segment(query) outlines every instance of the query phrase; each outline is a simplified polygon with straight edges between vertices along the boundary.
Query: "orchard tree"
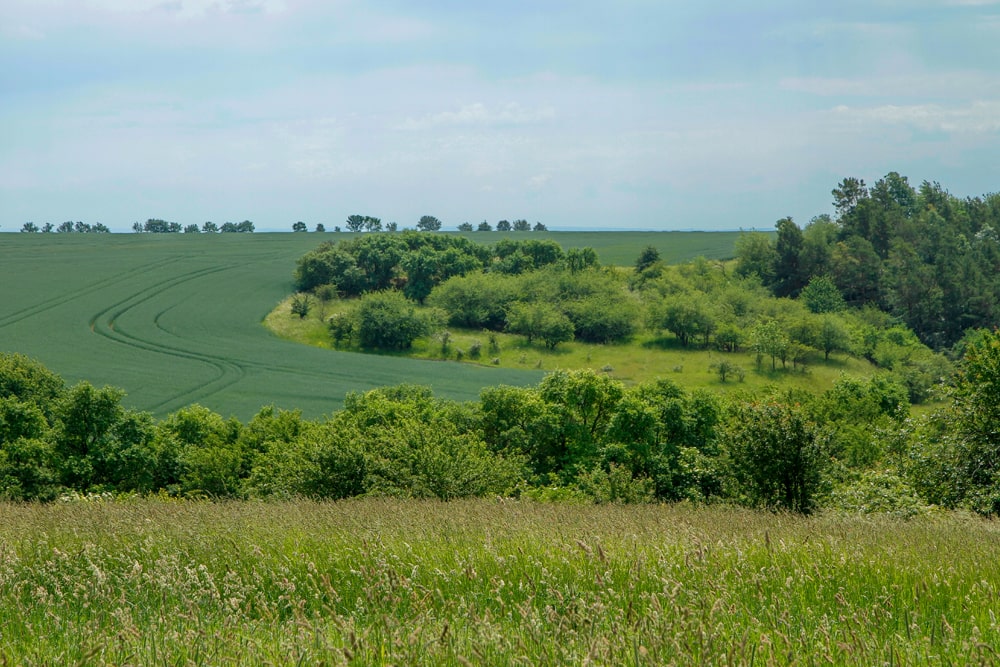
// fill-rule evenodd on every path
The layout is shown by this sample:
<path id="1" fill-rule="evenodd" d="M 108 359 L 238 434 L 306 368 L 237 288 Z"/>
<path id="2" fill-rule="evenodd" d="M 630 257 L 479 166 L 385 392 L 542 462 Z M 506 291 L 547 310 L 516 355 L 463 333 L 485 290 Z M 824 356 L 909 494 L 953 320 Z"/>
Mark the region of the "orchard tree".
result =
<path id="1" fill-rule="evenodd" d="M 548 303 L 538 302 L 527 303 L 523 302 L 516 302 L 511 306 L 507 318 L 507 329 L 513 333 L 524 335 L 530 345 L 535 338 L 540 338 L 549 349 L 553 349 L 561 342 L 573 340 L 574 328 L 572 323 L 567 316 Z"/>
<path id="2" fill-rule="evenodd" d="M 784 364 L 790 342 L 789 338 L 780 323 L 775 320 L 765 320 L 757 323 L 750 332 L 750 337 L 753 347 L 759 358 L 765 355 L 770 356 L 772 361 L 772 370 L 776 370 L 776 359 L 781 358 Z"/>

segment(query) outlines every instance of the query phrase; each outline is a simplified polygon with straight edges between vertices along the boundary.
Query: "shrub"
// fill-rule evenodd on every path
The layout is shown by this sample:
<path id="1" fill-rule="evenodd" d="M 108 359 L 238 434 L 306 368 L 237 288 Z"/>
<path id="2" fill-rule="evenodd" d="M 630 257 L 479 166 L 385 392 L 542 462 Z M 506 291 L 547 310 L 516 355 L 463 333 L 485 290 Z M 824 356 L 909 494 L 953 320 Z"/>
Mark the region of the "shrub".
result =
<path id="1" fill-rule="evenodd" d="M 430 325 L 428 318 L 417 312 L 413 304 L 397 291 L 388 291 L 367 294 L 362 297 L 358 310 L 357 329 L 359 342 L 362 347 L 395 350 L 409 349 L 416 339 L 429 333 Z"/>
<path id="2" fill-rule="evenodd" d="M 724 447 L 728 455 L 732 473 L 744 501 L 753 506 L 808 513 L 815 507 L 818 494 L 822 487 L 825 458 L 824 448 L 813 427 L 797 407 L 779 404 L 744 404 L 734 410 L 723 438 Z"/>

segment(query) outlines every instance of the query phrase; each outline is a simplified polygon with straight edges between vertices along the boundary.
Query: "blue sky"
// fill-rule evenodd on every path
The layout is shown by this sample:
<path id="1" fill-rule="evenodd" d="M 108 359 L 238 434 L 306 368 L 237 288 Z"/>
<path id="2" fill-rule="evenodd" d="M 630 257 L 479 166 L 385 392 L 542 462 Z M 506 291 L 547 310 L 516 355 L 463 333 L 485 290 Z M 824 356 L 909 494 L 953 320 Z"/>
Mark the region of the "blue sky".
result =
<path id="1" fill-rule="evenodd" d="M 412 227 L 422 214 L 437 215 L 448 230 L 465 221 L 525 218 L 552 228 L 687 229 L 769 228 L 787 214 L 804 224 L 814 215 L 832 212 L 830 190 L 846 175 L 871 181 L 896 170 L 916 184 L 931 179 L 962 198 L 1000 190 L 1000 0 L 743 1 L 694 3 L 670 0 L 458 2 L 263 0 L 1 0 L 0 22 L 0 231 L 16 231 L 25 222 L 99 221 L 120 232 L 152 216 L 186 224 L 251 219 L 259 229 L 287 230 L 297 220 L 333 227 L 355 212 Z"/>

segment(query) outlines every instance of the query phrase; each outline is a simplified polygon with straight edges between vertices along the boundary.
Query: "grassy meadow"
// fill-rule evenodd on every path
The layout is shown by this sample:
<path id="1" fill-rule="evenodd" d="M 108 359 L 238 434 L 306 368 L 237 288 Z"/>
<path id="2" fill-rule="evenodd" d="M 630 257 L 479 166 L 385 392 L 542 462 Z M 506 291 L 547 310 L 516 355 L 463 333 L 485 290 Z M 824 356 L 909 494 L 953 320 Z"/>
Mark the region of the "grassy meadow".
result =
<path id="1" fill-rule="evenodd" d="M 422 502 L 372 499 L 337 503 L 204 503 L 155 500 L 71 502 L 0 506 L 0 661 L 19 665 L 396 664 L 863 665 L 997 664 L 999 643 L 1000 529 L 995 522 L 952 513 L 901 521 L 871 517 L 775 515 L 721 507 L 534 504 L 521 501 Z"/>
<path id="2" fill-rule="evenodd" d="M 439 337 L 418 339 L 411 350 L 396 353 L 382 352 L 372 356 L 395 355 L 399 358 L 414 358 L 440 362 L 448 367 L 475 365 L 486 368 L 548 372 L 559 369 L 590 369 L 606 373 L 628 385 L 669 377 L 688 389 L 703 388 L 724 393 L 757 390 L 772 386 L 811 391 L 822 391 L 830 388 L 841 375 L 869 376 L 875 368 L 868 362 L 843 353 L 834 353 L 828 361 L 820 360 L 787 372 L 778 363 L 778 371 L 772 371 L 769 357 L 758 369 L 754 352 L 722 353 L 696 345 L 684 347 L 670 334 L 654 335 L 644 331 L 625 344 L 595 344 L 578 341 L 561 343 L 553 350 L 537 342 L 529 345 L 522 336 L 504 333 L 494 333 L 500 350 L 490 352 L 488 332 L 449 327 L 448 345 L 444 348 Z M 265 318 L 265 325 L 279 337 L 317 347 L 334 350 L 334 346 L 324 320 L 338 310 L 338 303 L 316 304 L 304 319 L 292 314 L 290 296 Z M 712 365 L 723 359 L 739 365 L 745 372 L 743 380 L 730 376 L 723 383 Z M 470 359 L 466 353 L 476 341 L 482 345 L 480 359 Z M 455 361 L 459 349 L 463 353 L 461 365 Z"/>
<path id="3" fill-rule="evenodd" d="M 532 368 L 491 368 L 321 350 L 282 340 L 260 325 L 265 316 L 292 291 L 292 275 L 297 258 L 323 241 L 350 238 L 350 234 L 276 233 L 264 234 L 0 234 L 0 351 L 22 353 L 37 359 L 71 383 L 81 380 L 124 388 L 127 405 L 161 416 L 195 402 L 223 414 L 246 420 L 264 405 L 300 410 L 308 417 L 318 417 L 340 407 L 347 392 L 407 382 L 430 385 L 440 397 L 474 399 L 484 385 L 537 383 L 542 373 Z M 532 232 L 530 238 L 554 238 L 567 247 L 594 246 L 606 263 L 631 264 L 645 245 L 655 244 L 666 257 L 731 256 L 737 233 L 619 232 Z M 503 236 L 497 233 L 472 233 L 481 242 L 492 242 Z"/>

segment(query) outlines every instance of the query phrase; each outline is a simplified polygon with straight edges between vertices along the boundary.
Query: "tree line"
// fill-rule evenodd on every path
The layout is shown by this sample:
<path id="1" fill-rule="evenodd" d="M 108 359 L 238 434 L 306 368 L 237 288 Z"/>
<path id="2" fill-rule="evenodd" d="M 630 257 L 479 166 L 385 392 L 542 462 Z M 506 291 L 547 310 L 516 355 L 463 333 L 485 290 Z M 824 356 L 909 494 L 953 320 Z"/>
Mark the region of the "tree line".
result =
<path id="1" fill-rule="evenodd" d="M 1000 311 L 1000 193 L 962 199 L 949 194 L 940 184 L 925 181 L 916 189 L 904 177 L 892 171 L 870 187 L 860 178 L 845 178 L 832 191 L 837 216 L 819 215 L 802 229 L 790 217 L 778 220 L 774 239 L 762 234 L 747 234 L 738 242 L 739 274 L 757 276 L 776 297 L 797 297 L 812 281 L 821 278 L 829 280 L 848 306 L 878 308 L 905 323 L 924 343 L 939 351 L 959 346 L 966 331 L 996 325 Z"/>
<path id="2" fill-rule="evenodd" d="M 523 336 L 528 343 L 554 348 L 565 342 L 624 343 L 644 332 L 657 344 L 707 348 L 730 354 L 752 352 L 760 370 L 796 372 L 841 353 L 865 358 L 891 374 L 906 388 L 913 403 L 927 400 L 951 370 L 951 361 L 923 344 L 903 323 L 872 306 L 849 308 L 835 284 L 823 275 L 810 280 L 796 299 L 775 297 L 756 273 L 701 259 L 678 266 L 666 266 L 652 246 L 642 250 L 631 272 L 601 265 L 593 248 L 564 249 L 552 240 L 504 239 L 487 246 L 459 236 L 406 232 L 400 235 L 364 235 L 340 242 L 327 242 L 299 258 L 294 275 L 297 294 L 291 308 L 303 318 L 317 301 L 323 313 L 332 301 L 337 305 L 327 324 L 334 344 L 342 348 L 406 350 L 420 337 L 448 337 L 448 327 L 481 330 L 485 338 L 502 331 Z M 747 371 L 724 353 L 716 366 L 721 379 L 740 378 Z M 468 350 L 454 349 L 454 355 L 479 359 L 486 340 Z"/>
<path id="3" fill-rule="evenodd" d="M 536 222 L 532 227 L 525 218 L 512 221 L 502 219 L 497 222 L 495 226 L 485 220 L 474 227 L 472 223 L 464 222 L 457 226 L 457 231 L 468 232 L 476 231 L 483 232 L 495 231 L 502 232 L 508 232 L 547 231 L 547 226 L 540 222 Z M 399 224 L 395 221 L 383 223 L 382 219 L 374 216 L 357 214 L 352 214 L 345 219 L 344 228 L 347 232 L 360 233 L 395 232 L 400 231 Z M 431 215 L 424 215 L 416 222 L 415 231 L 433 232 L 440 231 L 443 225 L 440 219 Z M 308 226 L 304 221 L 298 221 L 292 225 L 292 231 L 297 232 L 308 232 Z M 321 223 L 316 225 L 315 232 L 326 232 L 326 227 Z M 338 225 L 333 228 L 333 232 L 341 232 L 342 228 Z M 402 231 L 413 231 L 411 228 Z"/>
<path id="4" fill-rule="evenodd" d="M 436 398 L 427 387 L 404 385 L 347 395 L 343 409 L 319 421 L 304 419 L 299 412 L 266 407 L 245 424 L 194 404 L 158 420 L 122 406 L 123 391 L 82 382 L 71 386 L 37 362 L 17 354 L 0 354 L 0 496 L 9 500 L 51 500 L 67 493 L 166 493 L 175 496 L 225 498 L 393 496 L 450 499 L 472 496 L 518 496 L 543 500 L 614 502 L 725 502 L 808 513 L 822 507 L 911 514 L 930 504 L 994 513 L 1000 512 L 1000 447 L 994 435 L 1000 426 L 1000 333 L 983 331 L 971 344 L 949 391 L 948 406 L 921 420 L 909 420 L 906 389 L 884 374 L 865 379 L 844 377 L 822 395 L 774 390 L 755 396 L 721 396 L 702 390 L 687 391 L 667 378 L 631 387 L 594 371 L 553 372 L 534 387 L 497 386 L 484 389 L 478 401 L 461 403 Z"/>
<path id="5" fill-rule="evenodd" d="M 96 223 L 92 224 L 79 221 L 66 221 L 57 225 L 50 223 L 45 223 L 40 227 L 33 222 L 25 222 L 20 231 L 23 233 L 110 233 L 110 229 L 102 223 Z"/>

